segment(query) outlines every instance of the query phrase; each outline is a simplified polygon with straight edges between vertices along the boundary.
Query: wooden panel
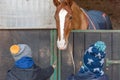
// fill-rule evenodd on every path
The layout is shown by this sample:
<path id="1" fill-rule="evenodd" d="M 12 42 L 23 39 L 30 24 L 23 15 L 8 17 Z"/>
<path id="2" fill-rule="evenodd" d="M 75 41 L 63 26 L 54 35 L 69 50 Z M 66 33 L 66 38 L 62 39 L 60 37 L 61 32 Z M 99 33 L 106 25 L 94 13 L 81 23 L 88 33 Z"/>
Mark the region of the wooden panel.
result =
<path id="1" fill-rule="evenodd" d="M 112 59 L 112 33 L 107 33 L 103 32 L 105 33 L 101 33 L 101 40 L 105 42 L 107 47 L 106 48 L 106 58 Z M 106 63 L 104 67 L 105 67 L 106 74 L 108 74 L 109 78 L 112 74 L 112 67 L 110 66 L 106 66 Z M 111 80 L 113 80 L 112 78 Z"/>
<path id="2" fill-rule="evenodd" d="M 6 71 L 12 66 L 14 61 L 13 60 L 12 56 L 10 55 L 9 48 L 12 44 L 19 43 L 25 43 L 29 45 L 32 49 L 33 53 L 33 57 L 36 63 L 42 67 L 48 67 L 46 66 L 50 65 L 50 59 L 51 55 L 50 46 L 52 44 L 50 41 L 50 31 L 48 30 L 0 30 L 0 64 L 0 80 L 5 80 Z M 120 49 L 119 50 L 120 44 L 120 32 L 83 32 L 77 32 L 75 33 L 71 33 L 70 35 L 68 48 L 65 50 L 60 54 L 56 53 L 58 52 L 56 48 L 56 42 L 54 42 L 55 49 L 54 47 L 55 53 L 54 55 L 60 58 L 59 56 L 62 55 L 61 71 L 61 80 L 65 80 L 71 73 L 74 73 L 74 70 L 72 60 L 72 56 L 74 57 L 76 73 L 79 70 L 80 66 L 80 62 L 82 59 L 84 52 L 88 46 L 95 42 L 99 40 L 101 40 L 105 42 L 107 46 L 106 53 L 107 53 L 107 57 L 105 58 L 108 58 L 112 60 L 120 60 L 120 53 L 119 55 Z M 105 66 L 105 68 L 106 72 L 110 78 L 110 80 L 118 80 L 120 79 L 119 74 L 120 76 L 120 65 L 118 64 L 111 64 L 113 65 Z M 107 71 L 106 69 L 107 66 Z M 72 52 L 72 55 L 71 54 Z"/>
<path id="3" fill-rule="evenodd" d="M 13 59 L 9 52 L 9 47 L 11 44 L 12 40 L 10 36 L 10 32 L 8 31 L 0 31 L 0 80 L 5 80 L 6 71 L 7 71 L 10 66 L 12 66 L 13 62 Z"/>
<path id="4" fill-rule="evenodd" d="M 73 74 L 73 66 L 72 62 L 73 48 L 73 34 L 71 33 L 70 35 L 68 47 L 66 50 L 62 51 L 61 55 L 62 53 L 62 62 L 61 67 L 62 65 L 61 70 L 61 77 L 62 79 L 60 80 L 65 80 L 69 74 L 70 75 L 72 72 Z"/>
<path id="5" fill-rule="evenodd" d="M 85 50 L 87 48 L 92 44 L 99 40 L 100 40 L 100 34 L 99 33 L 91 32 L 89 33 L 85 33 Z"/>
<path id="6" fill-rule="evenodd" d="M 113 48 L 112 59 L 115 60 L 120 60 L 120 33 L 113 33 Z M 119 73 L 120 69 L 120 65 L 118 64 L 115 65 L 114 63 L 112 66 L 113 69 L 112 73 L 114 74 L 111 75 L 113 79 L 111 80 L 120 80 L 120 76 L 119 78 L 120 72 Z"/>
<path id="7" fill-rule="evenodd" d="M 35 45 L 34 48 L 37 48 L 37 47 L 38 44 L 40 46 L 38 48 L 40 48 L 35 50 L 40 51 L 38 52 L 39 56 L 39 60 L 37 61 L 39 61 L 39 65 L 44 68 L 50 65 L 50 56 L 51 58 L 50 47 L 51 43 L 50 42 L 50 31 L 48 30 L 44 30 L 42 31 L 43 30 L 39 31 L 39 43 L 35 42 L 36 44 L 35 43 L 36 47 Z M 35 38 L 34 37 L 34 39 L 35 39 Z M 35 58 L 36 58 L 36 57 L 35 56 Z"/>
<path id="8" fill-rule="evenodd" d="M 74 50 L 74 55 L 75 67 L 75 71 L 76 73 L 79 69 L 81 65 L 82 58 L 84 53 L 85 47 L 84 45 L 85 41 L 84 43 L 85 39 L 85 33 L 81 32 L 83 33 L 74 33 L 74 48 L 73 46 Z"/>

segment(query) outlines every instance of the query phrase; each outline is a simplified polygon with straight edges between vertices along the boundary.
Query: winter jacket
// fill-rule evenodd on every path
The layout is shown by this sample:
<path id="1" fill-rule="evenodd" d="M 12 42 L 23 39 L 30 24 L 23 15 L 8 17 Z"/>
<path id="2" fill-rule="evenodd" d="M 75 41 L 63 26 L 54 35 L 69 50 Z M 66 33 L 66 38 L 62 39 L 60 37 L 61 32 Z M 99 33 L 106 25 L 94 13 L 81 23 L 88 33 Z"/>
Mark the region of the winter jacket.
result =
<path id="1" fill-rule="evenodd" d="M 18 68 L 15 66 L 13 66 L 10 70 L 9 69 L 7 73 L 6 80 L 47 80 L 49 77 L 50 79 L 50 77 L 54 71 L 53 67 L 51 66 L 47 68 L 43 69 L 36 65 L 35 64 L 32 68 L 28 69 L 22 69 Z"/>
<path id="2" fill-rule="evenodd" d="M 94 74 L 90 72 L 87 72 L 83 74 L 74 74 L 76 75 L 72 74 L 66 79 L 69 80 L 109 80 L 107 75 L 105 74 L 102 76 L 97 78 L 96 79 Z"/>

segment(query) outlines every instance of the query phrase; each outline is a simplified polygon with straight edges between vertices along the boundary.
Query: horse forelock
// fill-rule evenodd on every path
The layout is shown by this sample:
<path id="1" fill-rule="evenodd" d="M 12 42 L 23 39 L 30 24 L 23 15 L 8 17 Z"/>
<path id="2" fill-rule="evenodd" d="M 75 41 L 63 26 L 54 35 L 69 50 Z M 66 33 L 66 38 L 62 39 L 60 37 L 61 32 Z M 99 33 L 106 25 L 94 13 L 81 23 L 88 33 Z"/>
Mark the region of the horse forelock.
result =
<path id="1" fill-rule="evenodd" d="M 63 2 L 64 3 L 62 3 L 58 6 L 57 7 L 56 12 L 60 12 L 61 9 L 65 9 L 65 10 L 69 12 L 67 13 L 71 13 L 72 11 L 71 7 Z"/>

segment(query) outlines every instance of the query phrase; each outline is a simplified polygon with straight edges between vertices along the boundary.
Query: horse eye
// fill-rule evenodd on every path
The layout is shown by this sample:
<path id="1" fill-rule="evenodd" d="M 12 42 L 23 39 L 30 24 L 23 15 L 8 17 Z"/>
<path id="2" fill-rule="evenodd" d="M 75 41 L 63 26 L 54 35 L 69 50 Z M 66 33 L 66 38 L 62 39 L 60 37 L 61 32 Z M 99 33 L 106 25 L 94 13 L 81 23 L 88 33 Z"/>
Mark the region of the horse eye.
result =
<path id="1" fill-rule="evenodd" d="M 69 19 L 72 19 L 72 16 L 70 16 Z"/>

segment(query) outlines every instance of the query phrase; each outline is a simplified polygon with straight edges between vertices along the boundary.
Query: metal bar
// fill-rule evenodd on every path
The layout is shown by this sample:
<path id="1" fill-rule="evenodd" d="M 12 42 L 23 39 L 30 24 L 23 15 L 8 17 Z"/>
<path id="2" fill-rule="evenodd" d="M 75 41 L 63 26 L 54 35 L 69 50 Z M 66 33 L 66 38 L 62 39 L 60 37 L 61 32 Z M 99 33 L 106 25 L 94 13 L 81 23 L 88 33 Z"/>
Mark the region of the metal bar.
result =
<path id="1" fill-rule="evenodd" d="M 58 50 L 58 57 L 59 55 L 58 59 L 59 63 L 58 61 L 58 79 L 56 80 L 61 80 L 61 52 L 62 51 Z"/>
<path id="2" fill-rule="evenodd" d="M 56 43 L 56 30 L 54 29 L 55 30 L 51 30 L 51 64 L 52 62 L 52 65 L 55 60 L 57 62 L 57 66 L 55 70 L 53 75 L 50 80 L 61 80 L 61 51 L 57 49 L 55 45 Z"/>
<path id="3" fill-rule="evenodd" d="M 54 49 L 53 51 L 54 47 L 54 43 L 53 45 L 54 41 L 54 37 L 53 30 L 51 30 L 50 33 L 51 38 L 50 36 L 51 42 L 51 47 L 50 45 L 51 49 L 50 47 L 51 59 L 50 64 L 52 65 L 54 62 L 54 57 L 53 59 L 54 55 Z M 53 79 L 54 74 L 53 74 L 50 79 L 50 80 L 54 80 Z"/>
<path id="4" fill-rule="evenodd" d="M 53 46 L 54 52 L 54 62 L 58 62 L 58 58 L 57 60 L 58 57 L 56 51 L 57 53 L 55 44 L 56 40 L 56 30 L 53 30 L 54 38 L 54 43 L 53 41 L 54 48 Z M 56 66 L 54 73 L 54 80 L 57 80 L 58 76 L 58 68 Z M 55 64 L 58 65 L 58 64 L 59 63 Z"/>
<path id="5" fill-rule="evenodd" d="M 120 30 L 72 30 L 72 32 L 120 32 Z"/>
<path id="6" fill-rule="evenodd" d="M 119 64 L 120 66 L 120 60 L 109 60 L 107 57 L 106 62 L 106 66 L 108 66 L 114 64 Z"/>
<path id="7" fill-rule="evenodd" d="M 54 62 L 58 62 L 55 64 L 57 65 L 55 69 L 54 68 L 54 72 L 50 79 L 51 80 L 59 80 L 57 79 L 58 77 L 58 65 L 59 61 L 58 60 L 58 56 L 56 52 L 57 52 L 56 45 L 55 47 L 56 37 L 56 30 L 51 30 L 50 34 L 51 36 L 51 50 L 50 48 L 51 56 L 51 66 Z"/>
<path id="8" fill-rule="evenodd" d="M 0 24 L 0 29 L 3 30 L 13 30 L 11 29 L 19 30 L 20 29 L 29 30 L 27 29 L 32 30 L 40 30 L 38 29 L 47 30 L 52 30 L 56 29 L 54 25 L 53 24 L 45 25 L 45 24 L 37 26 L 5 26 Z"/>

